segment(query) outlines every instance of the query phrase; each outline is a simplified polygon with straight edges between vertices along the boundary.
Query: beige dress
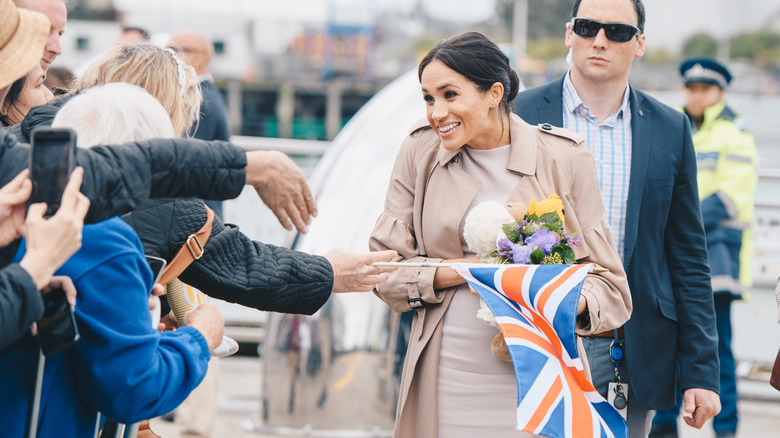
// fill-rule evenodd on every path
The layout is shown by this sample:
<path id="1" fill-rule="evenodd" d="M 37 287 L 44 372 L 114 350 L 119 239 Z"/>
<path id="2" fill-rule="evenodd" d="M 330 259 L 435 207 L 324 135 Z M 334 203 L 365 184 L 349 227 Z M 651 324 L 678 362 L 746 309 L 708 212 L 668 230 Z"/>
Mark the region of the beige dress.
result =
<path id="1" fill-rule="evenodd" d="M 438 436 L 442 438 L 477 437 L 512 437 L 533 436 L 515 430 L 517 397 L 516 380 L 511 363 L 497 360 L 490 351 L 490 342 L 499 330 L 482 322 L 475 317 L 479 306 L 479 298 L 471 293 L 465 283 L 457 289 L 443 319 L 443 333 L 439 364 L 437 401 L 438 411 Z M 469 210 L 481 202 L 489 200 L 506 202 L 522 177 L 505 169 L 509 158 L 510 150 L 508 146 L 487 150 L 465 149 L 457 165 L 465 172 L 481 181 L 480 189 L 471 204 Z M 464 256 L 471 257 L 475 255 L 462 240 Z"/>

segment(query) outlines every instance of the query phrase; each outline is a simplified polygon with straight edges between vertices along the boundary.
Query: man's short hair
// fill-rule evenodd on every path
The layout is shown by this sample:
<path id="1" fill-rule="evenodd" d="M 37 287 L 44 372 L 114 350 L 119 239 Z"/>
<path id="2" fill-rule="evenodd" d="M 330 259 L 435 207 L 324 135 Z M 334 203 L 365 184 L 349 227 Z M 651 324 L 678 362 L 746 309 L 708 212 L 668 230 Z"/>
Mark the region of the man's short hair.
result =
<path id="1" fill-rule="evenodd" d="M 642 0 L 630 0 L 633 2 L 635 10 L 638 19 L 637 26 L 642 34 L 644 32 L 645 16 L 645 9 Z M 578 10 L 582 1 L 583 0 L 575 0 L 572 12 L 572 18 L 577 17 Z"/>
<path id="2" fill-rule="evenodd" d="M 134 32 L 139 34 L 141 36 L 141 40 L 144 41 L 150 41 L 151 37 L 149 33 L 144 29 L 139 27 L 129 26 L 127 27 L 123 27 L 122 29 L 122 33 Z"/>

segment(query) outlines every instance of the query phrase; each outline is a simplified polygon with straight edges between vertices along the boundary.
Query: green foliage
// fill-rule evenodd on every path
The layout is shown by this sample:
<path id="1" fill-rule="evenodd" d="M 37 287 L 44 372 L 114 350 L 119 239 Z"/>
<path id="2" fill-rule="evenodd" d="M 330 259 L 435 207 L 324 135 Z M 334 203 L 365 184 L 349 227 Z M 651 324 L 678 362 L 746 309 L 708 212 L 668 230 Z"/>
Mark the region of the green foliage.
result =
<path id="1" fill-rule="evenodd" d="M 562 230 L 563 224 L 559 215 L 555 212 L 550 212 L 542 215 L 539 220 L 547 229 L 553 232 L 558 233 Z"/>
<path id="2" fill-rule="evenodd" d="M 690 37 L 684 44 L 682 50 L 683 56 L 687 58 L 692 57 L 716 57 L 718 50 L 718 42 L 716 38 L 706 33 L 697 33 Z"/>
<path id="3" fill-rule="evenodd" d="M 545 256 L 544 252 L 539 248 L 535 248 L 530 254 L 530 258 L 531 264 L 542 264 L 543 260 L 544 260 Z"/>
<path id="4" fill-rule="evenodd" d="M 558 245 L 553 247 L 551 252 L 560 256 L 562 260 L 561 264 L 562 263 L 567 264 L 573 264 L 576 262 L 574 250 L 570 246 L 566 245 Z"/>
<path id="5" fill-rule="evenodd" d="M 780 63 L 780 34 L 768 31 L 762 31 L 755 33 L 738 35 L 731 40 L 730 54 L 732 58 L 752 59 L 760 64 Z"/>
<path id="6" fill-rule="evenodd" d="M 547 256 L 544 260 L 542 264 L 562 264 L 564 263 L 563 259 L 559 253 L 552 253 L 551 255 Z"/>
<path id="7" fill-rule="evenodd" d="M 502 225 L 502 230 L 506 236 L 511 242 L 516 243 L 518 242 L 518 228 L 521 224 L 518 222 L 511 223 Z"/>

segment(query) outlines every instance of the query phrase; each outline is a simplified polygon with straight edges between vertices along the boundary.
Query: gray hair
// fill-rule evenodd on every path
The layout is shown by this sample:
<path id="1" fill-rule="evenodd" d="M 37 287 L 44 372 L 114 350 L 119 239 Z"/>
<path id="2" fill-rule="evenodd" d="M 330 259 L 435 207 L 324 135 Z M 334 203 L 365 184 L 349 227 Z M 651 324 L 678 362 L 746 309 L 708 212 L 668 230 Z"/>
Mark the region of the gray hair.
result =
<path id="1" fill-rule="evenodd" d="M 77 132 L 77 146 L 85 148 L 98 145 L 120 144 L 131 141 L 140 141 L 152 138 L 171 138 L 175 136 L 169 115 L 159 102 L 142 88 L 126 83 L 117 82 L 98 86 L 85 90 L 74 96 L 59 110 L 52 124 L 53 127 L 69 127 Z"/>

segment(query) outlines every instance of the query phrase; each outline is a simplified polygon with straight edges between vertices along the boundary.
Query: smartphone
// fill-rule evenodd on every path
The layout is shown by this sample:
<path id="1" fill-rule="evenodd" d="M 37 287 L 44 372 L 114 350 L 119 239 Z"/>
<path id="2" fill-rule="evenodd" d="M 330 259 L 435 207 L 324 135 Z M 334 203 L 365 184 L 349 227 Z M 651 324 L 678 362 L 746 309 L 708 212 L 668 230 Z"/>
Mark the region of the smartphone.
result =
<path id="1" fill-rule="evenodd" d="M 55 214 L 59 207 L 64 190 L 75 164 L 76 133 L 70 128 L 56 128 L 40 127 L 33 130 L 31 136 L 31 146 L 29 160 L 30 178 L 32 182 L 32 193 L 28 201 L 28 206 L 33 203 L 44 202 L 48 205 L 45 217 L 49 217 Z"/>
<path id="2" fill-rule="evenodd" d="M 153 284 L 158 282 L 167 263 L 165 259 L 158 257 L 146 255 L 146 259 L 152 271 L 153 277 Z M 154 309 L 151 313 L 151 321 L 153 330 L 157 330 L 161 317 L 161 308 L 162 306 L 158 296 L 153 296 L 152 298 L 157 303 Z"/>
<path id="3" fill-rule="evenodd" d="M 167 263 L 165 259 L 158 257 L 146 255 L 146 259 L 152 271 L 153 277 L 153 284 L 158 282 Z"/>
<path id="4" fill-rule="evenodd" d="M 57 288 L 42 294 L 44 306 L 44 314 L 42 319 L 37 324 L 41 342 L 41 348 L 44 356 L 49 357 L 57 354 L 75 344 L 80 337 L 74 315 L 70 305 L 67 300 L 65 291 L 61 288 Z"/>

